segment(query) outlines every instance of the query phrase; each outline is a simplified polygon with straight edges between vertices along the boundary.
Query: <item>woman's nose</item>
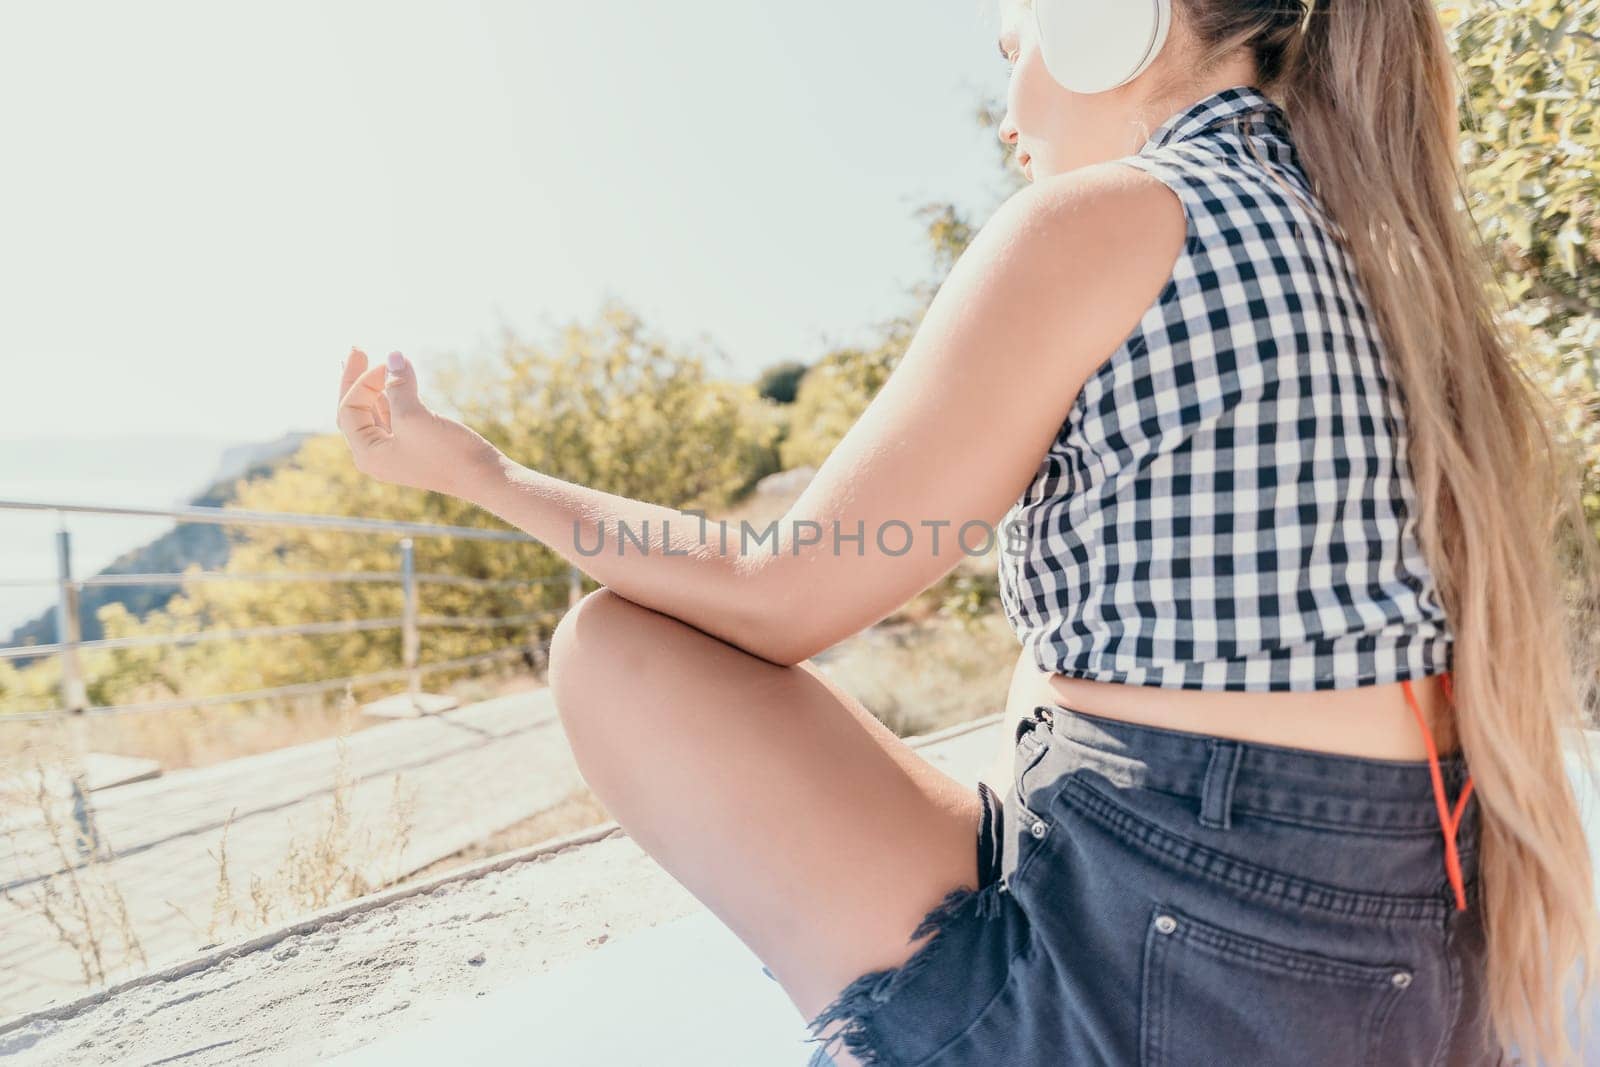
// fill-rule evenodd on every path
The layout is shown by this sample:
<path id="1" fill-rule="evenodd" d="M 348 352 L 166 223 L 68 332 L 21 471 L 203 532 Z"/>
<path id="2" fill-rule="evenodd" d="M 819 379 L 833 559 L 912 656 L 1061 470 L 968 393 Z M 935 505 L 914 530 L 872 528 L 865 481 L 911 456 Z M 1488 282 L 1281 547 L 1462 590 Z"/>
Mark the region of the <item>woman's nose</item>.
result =
<path id="1" fill-rule="evenodd" d="M 1012 145 L 1018 140 L 1018 130 L 1007 115 L 1001 122 L 998 129 L 998 135 L 1003 144 Z"/>

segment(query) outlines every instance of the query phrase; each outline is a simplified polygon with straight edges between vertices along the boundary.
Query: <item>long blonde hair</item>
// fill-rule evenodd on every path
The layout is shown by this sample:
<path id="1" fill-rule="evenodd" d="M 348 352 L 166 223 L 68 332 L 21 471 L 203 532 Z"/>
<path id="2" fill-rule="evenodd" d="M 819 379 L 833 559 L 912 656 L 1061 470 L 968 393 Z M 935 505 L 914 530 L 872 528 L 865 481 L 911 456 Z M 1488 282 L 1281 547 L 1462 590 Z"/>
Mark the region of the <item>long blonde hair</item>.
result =
<path id="1" fill-rule="evenodd" d="M 1487 938 L 1487 1025 L 1491 1042 L 1544 1063 L 1576 1062 L 1565 994 L 1588 994 L 1600 935 L 1591 858 L 1563 753 L 1592 770 L 1580 731 L 1596 700 L 1600 549 L 1584 517 L 1579 461 L 1552 432 L 1559 419 L 1548 398 L 1511 355 L 1517 343 L 1500 315 L 1488 255 L 1467 210 L 1459 153 L 1458 83 L 1443 26 L 1431 0 L 1176 0 L 1175 12 L 1200 54 L 1181 76 L 1198 78 L 1242 47 L 1255 57 L 1260 89 L 1282 106 L 1307 175 L 1355 262 L 1404 395 L 1421 540 L 1455 636 L 1451 676 L 1458 737 L 1472 775 L 1481 818 L 1480 863 Z"/>

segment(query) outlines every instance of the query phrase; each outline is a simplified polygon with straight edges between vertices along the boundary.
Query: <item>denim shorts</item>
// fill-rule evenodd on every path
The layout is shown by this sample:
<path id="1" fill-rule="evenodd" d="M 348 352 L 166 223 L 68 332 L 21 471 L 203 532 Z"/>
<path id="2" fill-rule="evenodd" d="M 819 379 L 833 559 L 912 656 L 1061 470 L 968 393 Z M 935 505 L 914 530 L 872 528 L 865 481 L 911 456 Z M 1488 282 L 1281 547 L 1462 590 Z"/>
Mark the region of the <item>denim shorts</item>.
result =
<path id="1" fill-rule="evenodd" d="M 809 1023 L 816 1067 L 842 1045 L 867 1065 L 1114 1065 L 1118 1067 L 1486 1065 L 1501 1061 L 1487 1032 L 1476 796 L 1469 796 L 1455 838 L 1466 896 L 1463 910 L 1447 875 L 1445 842 L 1428 763 L 1330 754 L 1131 723 L 1046 703 L 1018 724 L 1012 789 L 1003 801 L 981 785 L 986 814 L 978 845 L 980 886 L 958 888 L 926 916 L 910 941 L 932 934 L 902 966 L 861 975 Z M 1458 754 L 1438 760 L 1452 808 L 1468 769 Z"/>

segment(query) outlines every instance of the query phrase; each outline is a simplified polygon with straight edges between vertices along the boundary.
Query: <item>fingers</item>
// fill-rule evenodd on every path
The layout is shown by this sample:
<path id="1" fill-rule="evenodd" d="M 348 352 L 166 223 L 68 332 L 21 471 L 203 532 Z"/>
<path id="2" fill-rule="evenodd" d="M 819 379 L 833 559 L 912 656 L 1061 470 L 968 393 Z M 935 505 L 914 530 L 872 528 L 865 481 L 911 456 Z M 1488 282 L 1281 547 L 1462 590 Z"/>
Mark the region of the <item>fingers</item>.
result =
<path id="1" fill-rule="evenodd" d="M 355 376 L 342 399 L 341 406 L 348 406 L 352 405 L 374 407 L 377 397 L 382 395 L 386 368 L 381 363 L 367 368 Z"/>
<path id="2" fill-rule="evenodd" d="M 342 405 L 346 395 L 355 381 L 366 368 L 367 360 L 365 353 L 358 348 L 352 347 L 343 364 L 338 397 L 338 402 Z"/>
<path id="3" fill-rule="evenodd" d="M 418 385 L 414 367 L 402 353 L 396 351 L 389 354 L 387 362 L 389 377 L 387 393 L 393 412 L 402 415 L 411 414 L 421 410 L 423 406 L 418 395 Z"/>
<path id="4" fill-rule="evenodd" d="M 384 365 L 379 364 L 358 373 L 342 398 L 337 417 L 338 426 L 352 442 L 370 443 L 388 435 L 379 422 L 379 402 L 382 398 L 382 387 L 385 370 Z"/>

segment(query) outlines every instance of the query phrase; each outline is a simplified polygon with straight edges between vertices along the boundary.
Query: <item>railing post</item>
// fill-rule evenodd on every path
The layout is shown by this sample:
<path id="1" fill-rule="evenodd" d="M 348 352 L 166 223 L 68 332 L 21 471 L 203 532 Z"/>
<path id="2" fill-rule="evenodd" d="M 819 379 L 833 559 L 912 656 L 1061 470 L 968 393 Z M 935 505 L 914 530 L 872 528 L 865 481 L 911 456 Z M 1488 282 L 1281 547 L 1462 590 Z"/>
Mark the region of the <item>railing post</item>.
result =
<path id="1" fill-rule="evenodd" d="M 578 567 L 569 564 L 568 578 L 569 608 L 575 607 L 583 596 L 581 582 L 582 572 Z"/>
<path id="2" fill-rule="evenodd" d="M 408 692 L 414 700 L 421 690 L 420 674 L 418 670 L 419 642 L 413 541 L 409 536 L 400 540 L 401 563 L 403 594 L 402 629 L 402 647 L 403 665 L 408 673 Z"/>
<path id="3" fill-rule="evenodd" d="M 66 527 L 64 517 L 60 517 L 61 526 L 56 535 L 58 570 L 57 638 L 61 647 L 61 697 L 66 714 L 70 761 L 67 770 L 72 792 L 73 818 L 76 825 L 75 845 L 80 857 L 85 858 L 100 854 L 100 843 L 86 775 L 87 742 L 84 713 L 89 703 L 77 649 L 82 641 L 79 588 L 72 575 L 70 531 Z"/>
<path id="4" fill-rule="evenodd" d="M 365 713 L 390 717 L 411 717 L 430 714 L 456 707 L 459 701 L 453 696 L 425 693 L 422 689 L 422 671 L 420 667 L 419 611 L 413 538 L 406 536 L 399 540 L 401 581 L 403 598 L 401 622 L 402 666 L 407 678 L 406 693 L 393 695 L 363 706 Z"/>
<path id="5" fill-rule="evenodd" d="M 70 533 L 64 525 L 56 533 L 58 568 L 57 638 L 61 646 L 61 698 L 66 712 L 80 715 L 88 704 L 77 648 L 82 640 L 79 610 L 79 589 L 72 576 Z"/>

